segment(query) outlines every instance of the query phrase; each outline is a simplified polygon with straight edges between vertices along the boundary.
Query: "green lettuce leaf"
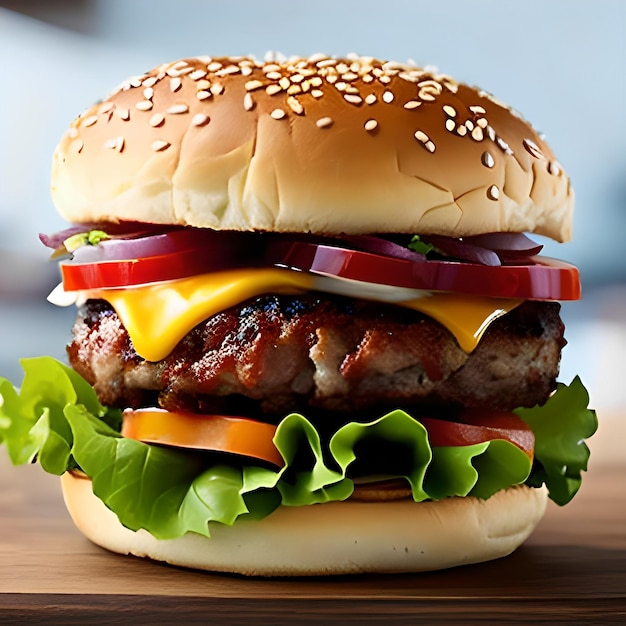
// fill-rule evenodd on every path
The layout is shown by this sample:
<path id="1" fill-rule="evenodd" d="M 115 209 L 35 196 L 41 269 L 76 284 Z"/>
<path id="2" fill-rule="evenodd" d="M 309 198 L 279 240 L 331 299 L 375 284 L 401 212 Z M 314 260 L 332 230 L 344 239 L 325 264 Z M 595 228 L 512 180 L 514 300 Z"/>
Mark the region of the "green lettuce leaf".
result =
<path id="1" fill-rule="evenodd" d="M 25 373 L 21 389 L 18 393 L 9 381 L 0 378 L 0 441 L 6 445 L 10 460 L 16 465 L 27 463 L 37 459 L 45 471 L 59 475 L 72 465 L 70 455 L 72 444 L 72 433 L 64 415 L 64 408 L 68 405 L 83 405 L 95 416 L 111 423 L 121 423 L 121 412 L 107 409 L 101 405 L 93 388 L 72 369 L 49 357 L 38 357 L 20 361 Z"/>
<path id="2" fill-rule="evenodd" d="M 532 468 L 529 457 L 517 446 L 507 440 L 494 440 L 487 442 L 466 446 L 433 447 L 433 461 L 428 470 L 426 481 L 426 488 L 430 497 L 436 499 L 452 496 L 472 496 L 487 499 L 500 490 L 526 481 Z"/>
<path id="3" fill-rule="evenodd" d="M 125 526 L 134 530 L 145 528 L 158 538 L 163 539 L 181 536 L 189 531 L 209 536 L 208 524 L 211 521 L 230 524 L 248 511 L 240 494 L 241 484 L 241 472 L 235 468 L 221 465 L 207 467 L 203 455 L 150 445 L 121 436 L 80 406 L 67 406 L 66 415 L 74 437 L 73 453 L 79 466 L 92 480 L 94 493 L 114 512 Z"/>
<path id="4" fill-rule="evenodd" d="M 579 377 L 575 377 L 569 386 L 559 383 L 555 392 L 544 405 L 515 411 L 532 429 L 535 435 L 535 466 L 528 482 L 532 486 L 546 485 L 551 499 L 560 505 L 567 504 L 579 490 L 582 478 L 580 473 L 587 470 L 590 452 L 584 440 L 595 433 L 598 427 L 596 412 L 588 408 L 589 396 Z"/>
<path id="5" fill-rule="evenodd" d="M 325 440 L 307 418 L 297 413 L 286 416 L 277 427 L 274 442 L 285 462 L 281 469 L 272 469 L 235 456 L 230 463 L 209 453 L 184 451 L 147 444 L 120 436 L 121 414 L 101 406 L 93 389 L 75 371 L 48 357 L 24 360 L 25 379 L 19 392 L 7 381 L 0 378 L 0 442 L 5 444 L 15 465 L 38 460 L 45 470 L 58 475 L 69 469 L 79 468 L 91 478 L 94 492 L 119 518 L 123 525 L 134 530 L 144 528 L 160 539 L 179 537 L 191 531 L 209 537 L 211 524 L 232 524 L 243 518 L 261 519 L 280 506 L 300 506 L 347 499 L 352 494 L 355 482 L 401 477 L 409 482 L 415 501 L 470 495 L 487 498 L 500 489 L 527 481 L 547 484 L 558 500 L 562 497 L 560 481 L 566 480 L 568 490 L 585 467 L 588 451 L 579 439 L 590 434 L 590 412 L 586 407 L 586 393 L 579 382 L 560 389 L 545 407 L 520 412 L 537 432 L 536 466 L 532 469 L 529 457 L 514 444 L 499 439 L 471 446 L 431 447 L 425 427 L 405 411 L 393 411 L 366 423 L 347 423 Z M 564 422 L 573 419 L 576 426 L 574 435 L 565 437 L 561 432 Z M 557 439 L 557 453 L 551 450 Z"/>

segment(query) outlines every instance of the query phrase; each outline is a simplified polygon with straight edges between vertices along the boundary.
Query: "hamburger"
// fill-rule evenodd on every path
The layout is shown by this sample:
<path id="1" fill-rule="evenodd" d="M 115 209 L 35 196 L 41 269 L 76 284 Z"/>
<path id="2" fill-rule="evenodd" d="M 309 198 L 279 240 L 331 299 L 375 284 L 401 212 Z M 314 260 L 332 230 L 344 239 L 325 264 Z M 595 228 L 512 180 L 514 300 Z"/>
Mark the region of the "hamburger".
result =
<path id="1" fill-rule="evenodd" d="M 26 376 L 19 391 L 3 380 L 0 434 L 15 464 L 37 460 L 45 470 L 61 476 L 65 503 L 76 525 L 91 541 L 113 551 L 200 569 L 265 576 L 424 571 L 484 561 L 508 555 L 526 539 L 544 514 L 547 498 L 564 505 L 577 491 L 590 452 L 584 442 L 597 428 L 582 382 L 557 383 L 564 329 L 558 302 L 580 299 L 579 270 L 564 262 L 543 257 L 532 233 L 567 242 L 571 235 L 573 195 L 568 177 L 545 141 L 523 118 L 488 93 L 413 65 L 367 58 L 315 56 L 307 58 L 191 58 L 168 63 L 130 79 L 74 120 L 53 154 L 52 197 L 69 229 L 41 238 L 60 258 L 62 284 L 49 296 L 53 303 L 78 305 L 66 365 L 47 357 L 22 361 Z"/>

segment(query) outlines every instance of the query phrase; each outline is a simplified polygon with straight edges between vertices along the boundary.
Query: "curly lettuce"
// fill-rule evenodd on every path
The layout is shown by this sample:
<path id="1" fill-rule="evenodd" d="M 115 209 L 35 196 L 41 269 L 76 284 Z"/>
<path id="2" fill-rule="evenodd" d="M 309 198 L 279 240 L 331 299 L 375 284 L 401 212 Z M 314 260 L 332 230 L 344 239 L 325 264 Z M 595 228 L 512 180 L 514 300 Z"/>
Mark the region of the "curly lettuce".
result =
<path id="1" fill-rule="evenodd" d="M 589 396 L 579 377 L 575 377 L 570 385 L 558 384 L 556 391 L 544 405 L 528 409 L 520 408 L 515 411 L 533 430 L 535 437 L 535 462 L 532 473 L 527 483 L 533 486 L 540 486 L 544 484 L 548 487 L 550 498 L 560 505 L 567 504 L 579 490 L 582 480 L 582 472 L 587 470 L 590 451 L 584 440 L 595 434 L 598 426 L 596 412 L 588 408 Z"/>
<path id="2" fill-rule="evenodd" d="M 589 451 L 581 439 L 594 433 L 596 426 L 595 413 L 586 408 L 587 395 L 577 378 L 570 387 L 561 384 L 552 398 L 542 407 L 517 411 L 535 432 L 537 446 L 534 465 L 524 452 L 506 440 L 494 440 L 469 446 L 431 447 L 425 426 L 405 411 L 397 410 L 365 423 L 348 422 L 325 440 L 305 415 L 294 413 L 286 416 L 279 424 L 273 441 L 284 460 L 283 468 L 274 469 L 237 456 L 227 463 L 222 456 L 150 445 L 120 436 L 121 413 L 101 405 L 93 389 L 72 369 L 46 356 L 22 361 L 25 377 L 19 392 L 7 381 L 0 378 L 0 437 L 14 465 L 38 461 L 46 471 L 58 475 L 77 467 L 91 478 L 94 493 L 109 507 L 126 527 L 135 530 L 144 528 L 159 539 L 174 538 L 191 531 L 209 537 L 212 523 L 232 525 L 239 519 L 265 517 L 279 506 L 301 506 L 348 499 L 356 482 L 402 477 L 409 483 L 415 502 L 470 495 L 486 499 L 499 490 L 515 484 L 547 485 L 552 498 L 561 504 L 572 498 L 580 483 L 580 472 L 586 468 Z"/>

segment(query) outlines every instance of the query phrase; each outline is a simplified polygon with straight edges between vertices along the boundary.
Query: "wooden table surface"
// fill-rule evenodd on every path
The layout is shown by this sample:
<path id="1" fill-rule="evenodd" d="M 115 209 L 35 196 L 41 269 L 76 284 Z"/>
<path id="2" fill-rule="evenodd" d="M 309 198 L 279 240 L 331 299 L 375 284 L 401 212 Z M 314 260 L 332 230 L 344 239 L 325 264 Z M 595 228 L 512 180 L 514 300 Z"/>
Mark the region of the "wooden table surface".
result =
<path id="1" fill-rule="evenodd" d="M 0 623 L 19 624 L 33 623 L 94 624 L 128 623 L 155 624 L 204 622 L 216 624 L 307 623 L 450 623 L 525 623 L 626 624 L 626 415 L 600 415 L 601 427 L 591 442 L 592 461 L 578 497 L 565 508 L 550 506 L 544 520 L 529 541 L 511 556 L 489 563 L 462 567 L 440 572 L 409 575 L 376 575 L 305 579 L 255 579 L 202 573 L 111 554 L 89 543 L 76 531 L 64 509 L 57 478 L 43 474 L 37 466 L 12 468 L 2 452 L 0 456 Z"/>

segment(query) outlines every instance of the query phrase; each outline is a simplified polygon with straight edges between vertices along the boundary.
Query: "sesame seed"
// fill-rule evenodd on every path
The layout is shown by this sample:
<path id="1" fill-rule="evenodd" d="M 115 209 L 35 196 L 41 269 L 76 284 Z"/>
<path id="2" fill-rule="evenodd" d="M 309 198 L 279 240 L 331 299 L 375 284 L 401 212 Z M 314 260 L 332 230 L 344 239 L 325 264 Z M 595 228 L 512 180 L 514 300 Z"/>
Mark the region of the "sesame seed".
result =
<path id="1" fill-rule="evenodd" d="M 143 94 L 145 99 L 149 100 L 153 99 L 154 91 L 152 87 L 148 87 L 144 89 Z"/>
<path id="2" fill-rule="evenodd" d="M 322 97 L 324 94 L 325 93 L 321 90 L 317 89 L 313 89 L 311 92 L 311 94 L 314 98 L 318 99 Z"/>
<path id="3" fill-rule="evenodd" d="M 465 123 L 467 130 L 471 132 L 474 128 L 475 125 L 474 124 L 472 120 L 467 120 Z"/>
<path id="4" fill-rule="evenodd" d="M 412 101 L 409 101 L 404 104 L 404 108 L 408 110 L 413 110 L 421 106 L 421 102 L 414 100 L 410 100 Z"/>
<path id="5" fill-rule="evenodd" d="M 241 71 L 240 70 L 239 66 L 233 64 L 219 70 L 215 72 L 216 77 L 217 76 L 223 76 L 228 75 L 237 74 Z"/>
<path id="6" fill-rule="evenodd" d="M 135 108 L 141 111 L 148 111 L 152 109 L 153 105 L 151 101 L 149 100 L 142 100 L 144 101 L 140 101 L 135 104 Z"/>
<path id="7" fill-rule="evenodd" d="M 101 105 L 98 111 L 99 114 L 105 114 L 109 112 L 113 109 L 115 105 L 111 102 L 106 102 Z"/>
<path id="8" fill-rule="evenodd" d="M 125 108 L 117 108 L 114 113 L 115 115 L 124 121 L 128 121 L 130 118 L 130 113 L 129 109 Z"/>
<path id="9" fill-rule="evenodd" d="M 366 74 L 362 77 L 362 81 L 365 83 L 370 83 L 374 81 L 374 77 L 370 74 Z"/>
<path id="10" fill-rule="evenodd" d="M 85 127 L 89 127 L 93 125 L 97 122 L 98 117 L 94 115 L 88 117 L 83 120 L 82 125 L 83 126 Z"/>
<path id="11" fill-rule="evenodd" d="M 106 149 L 113 149 L 118 152 L 122 152 L 124 147 L 125 140 L 123 136 L 119 136 L 108 140 L 103 144 Z"/>
<path id="12" fill-rule="evenodd" d="M 375 94 L 371 93 L 372 94 L 368 94 L 365 98 L 365 102 L 369 105 L 371 105 L 373 104 L 377 101 L 377 97 Z"/>
<path id="13" fill-rule="evenodd" d="M 156 114 L 152 115 L 149 121 L 149 125 L 153 127 L 157 127 L 161 126 L 164 122 L 165 121 L 165 117 L 163 114 L 159 113 L 154 113 Z"/>
<path id="14" fill-rule="evenodd" d="M 491 185 L 487 190 L 487 197 L 492 200 L 498 200 L 500 195 L 500 191 L 498 187 L 495 185 Z"/>
<path id="15" fill-rule="evenodd" d="M 335 59 L 331 59 L 327 58 L 319 61 L 315 64 L 319 69 L 324 68 L 336 65 L 337 61 Z"/>
<path id="16" fill-rule="evenodd" d="M 450 117 L 456 117 L 457 113 L 456 109 L 453 106 L 449 105 L 444 105 L 443 107 L 443 111 Z"/>
<path id="17" fill-rule="evenodd" d="M 293 112 L 301 116 L 304 112 L 304 108 L 300 102 L 293 96 L 289 96 L 287 99 L 287 103 Z"/>
<path id="18" fill-rule="evenodd" d="M 456 127 L 456 122 L 452 119 L 448 118 L 445 123 L 445 127 L 448 131 L 453 132 L 455 131 Z"/>
<path id="19" fill-rule="evenodd" d="M 327 55 L 325 55 L 321 53 L 315 53 L 310 56 L 309 55 L 308 61 L 313 64 L 328 58 Z"/>
<path id="20" fill-rule="evenodd" d="M 457 134 L 460 136 L 464 136 L 467 134 L 468 130 L 466 126 L 461 124 L 459 124 L 456 129 Z"/>
<path id="21" fill-rule="evenodd" d="M 378 77 L 379 82 L 384 83 L 382 84 L 387 84 L 391 82 L 391 80 L 390 76 L 384 75 L 382 75 Z"/>
<path id="22" fill-rule="evenodd" d="M 354 94 L 344 94 L 344 99 L 348 102 L 355 105 L 361 105 L 363 101 L 362 97 Z"/>
<path id="23" fill-rule="evenodd" d="M 199 92 L 199 90 L 205 90 L 210 88 L 210 83 L 207 79 L 202 79 L 196 82 L 196 88 Z"/>
<path id="24" fill-rule="evenodd" d="M 371 132 L 375 130 L 378 126 L 378 122 L 374 119 L 370 119 L 365 122 L 364 127 L 366 131 Z"/>
<path id="25" fill-rule="evenodd" d="M 182 86 L 182 82 L 180 78 L 178 77 L 174 77 L 170 79 L 170 91 L 173 93 L 177 92 Z"/>
<path id="26" fill-rule="evenodd" d="M 280 72 L 276 71 L 271 71 L 266 73 L 266 77 L 271 80 L 275 80 L 277 81 L 281 79 L 282 78 L 282 74 Z"/>
<path id="27" fill-rule="evenodd" d="M 474 127 L 471 133 L 472 138 L 476 141 L 482 141 L 484 137 L 483 131 L 481 127 L 479 126 L 475 126 L 477 127 Z"/>
<path id="28" fill-rule="evenodd" d="M 297 84 L 293 84 L 287 89 L 287 93 L 290 95 L 294 95 L 302 92 L 308 90 L 303 88 L 301 85 Z M 302 84 L 305 85 L 305 83 Z"/>
<path id="29" fill-rule="evenodd" d="M 306 79 L 305 78 L 304 74 L 300 73 L 291 76 L 289 80 L 293 83 L 299 83 Z"/>
<path id="30" fill-rule="evenodd" d="M 251 67 L 247 66 L 243 66 L 241 69 L 241 74 L 244 76 L 248 76 L 252 74 L 253 70 Z"/>
<path id="31" fill-rule="evenodd" d="M 481 114 L 485 115 L 486 111 L 482 106 L 478 105 L 473 105 L 475 106 L 470 106 L 469 109 L 472 113 L 477 114 Z"/>
<path id="32" fill-rule="evenodd" d="M 317 120 L 316 124 L 318 128 L 327 128 L 331 126 L 332 126 L 333 122 L 332 118 L 328 117 L 324 117 Z"/>
<path id="33" fill-rule="evenodd" d="M 421 99 L 427 101 L 434 101 L 436 97 L 441 94 L 442 88 L 441 84 L 434 80 L 426 80 L 418 83 L 417 85 L 419 89 L 418 96 Z"/>
<path id="34" fill-rule="evenodd" d="M 386 72 L 391 72 L 398 71 L 402 69 L 403 69 L 403 64 L 400 63 L 395 61 L 387 61 L 382 65 L 382 69 Z"/>
<path id="35" fill-rule="evenodd" d="M 254 91 L 255 89 L 259 89 L 263 87 L 263 83 L 259 80 L 249 80 L 244 86 L 247 92 L 248 91 Z"/>
<path id="36" fill-rule="evenodd" d="M 492 126 L 487 126 L 487 134 L 488 138 L 492 141 L 496 141 L 496 135 L 495 131 Z"/>
<path id="37" fill-rule="evenodd" d="M 181 103 L 179 104 L 175 104 L 169 107 L 166 111 L 167 114 L 177 115 L 178 114 L 183 114 L 188 113 L 189 109 L 188 105 Z"/>
<path id="38" fill-rule="evenodd" d="M 425 132 L 421 130 L 417 130 L 414 134 L 415 138 L 430 152 L 433 153 L 435 150 L 435 145 Z"/>
<path id="39" fill-rule="evenodd" d="M 142 82 L 142 86 L 147 87 L 153 87 L 158 81 L 157 77 L 155 76 L 151 76 L 147 78 Z"/>
<path id="40" fill-rule="evenodd" d="M 152 141 L 151 148 L 153 151 L 160 152 L 165 150 L 172 145 L 168 142 L 163 140 L 157 140 L 153 142 Z"/>
<path id="41" fill-rule="evenodd" d="M 207 67 L 208 71 L 211 72 L 215 72 L 222 68 L 222 63 L 218 62 L 211 62 Z"/>
<path id="42" fill-rule="evenodd" d="M 348 89 L 348 85 L 346 82 L 342 81 L 339 81 L 334 84 L 335 88 L 339 91 L 346 91 L 347 87 Z"/>
<path id="43" fill-rule="evenodd" d="M 253 99 L 251 94 L 247 91 L 244 95 L 243 102 L 244 107 L 247 111 L 251 111 L 255 106 L 255 103 Z"/>
<path id="44" fill-rule="evenodd" d="M 286 113 L 283 109 L 278 108 L 273 110 L 272 110 L 270 114 L 271 117 L 276 120 L 280 120 L 285 118 L 287 114 Z"/>
<path id="45" fill-rule="evenodd" d="M 509 153 L 511 150 L 507 142 L 505 141 L 500 137 L 496 137 L 496 142 L 499 147 L 505 152 Z"/>
<path id="46" fill-rule="evenodd" d="M 282 77 L 278 82 L 278 83 L 283 90 L 284 90 L 288 89 L 291 84 L 291 82 L 288 77 Z"/>
<path id="47" fill-rule="evenodd" d="M 280 85 L 276 84 L 271 84 L 267 86 L 265 90 L 267 94 L 271 96 L 279 93 L 284 90 L 283 89 Z"/>
<path id="48" fill-rule="evenodd" d="M 390 91 L 385 91 L 382 96 L 382 98 L 385 103 L 389 103 L 393 102 L 394 98 L 394 94 Z"/>
<path id="49" fill-rule="evenodd" d="M 203 90 L 196 92 L 196 95 L 197 99 L 202 100 L 200 101 L 210 98 L 212 95 L 210 91 Z"/>
<path id="50" fill-rule="evenodd" d="M 486 118 L 479 118 L 476 122 L 477 126 L 478 126 L 483 129 L 487 128 L 488 124 L 488 122 Z"/>
<path id="51" fill-rule="evenodd" d="M 166 70 L 166 74 L 172 77 L 188 73 L 192 71 L 192 68 L 188 66 L 188 64 L 182 60 L 175 63 L 169 68 Z"/>
<path id="52" fill-rule="evenodd" d="M 196 81 L 205 77 L 207 73 L 207 71 L 201 69 L 197 69 L 189 74 L 189 78 L 195 81 Z"/>
<path id="53" fill-rule="evenodd" d="M 312 87 L 320 87 L 323 83 L 323 81 L 321 77 L 318 76 L 314 76 L 310 79 L 310 83 Z"/>
<path id="54" fill-rule="evenodd" d="M 210 120 L 209 116 L 201 113 L 197 113 L 199 114 L 195 114 L 192 120 L 191 124 L 198 127 L 206 125 Z"/>
<path id="55" fill-rule="evenodd" d="M 485 151 L 482 155 L 481 157 L 481 161 L 484 166 L 489 168 L 493 168 L 495 164 L 495 162 L 494 158 L 489 152 Z"/>
<path id="56" fill-rule="evenodd" d="M 210 88 L 210 92 L 214 95 L 221 95 L 224 91 L 224 86 L 218 83 L 214 83 Z"/>
<path id="57" fill-rule="evenodd" d="M 524 139 L 523 144 L 524 148 L 535 158 L 541 158 L 543 155 L 540 149 L 533 141 L 528 139 Z"/>
<path id="58" fill-rule="evenodd" d="M 561 172 L 561 168 L 559 163 L 556 161 L 551 161 L 548 166 L 548 172 L 552 175 L 558 176 Z"/>

